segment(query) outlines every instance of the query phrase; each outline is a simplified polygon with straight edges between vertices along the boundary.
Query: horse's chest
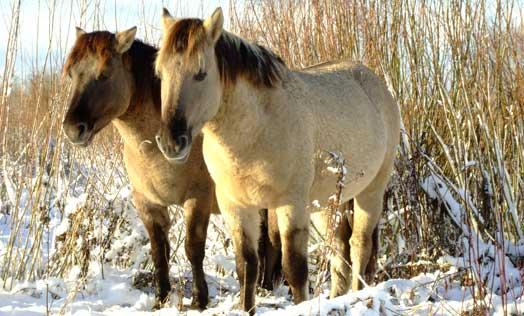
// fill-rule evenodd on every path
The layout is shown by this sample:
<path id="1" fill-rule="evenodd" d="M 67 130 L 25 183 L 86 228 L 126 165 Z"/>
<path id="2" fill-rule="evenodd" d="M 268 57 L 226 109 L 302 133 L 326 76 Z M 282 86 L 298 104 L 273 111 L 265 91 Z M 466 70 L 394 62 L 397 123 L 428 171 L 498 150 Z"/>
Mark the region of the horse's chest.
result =
<path id="1" fill-rule="evenodd" d="M 206 150 L 204 147 L 204 158 L 209 171 L 216 185 L 217 189 L 221 191 L 223 195 L 227 196 L 230 201 L 240 206 L 267 208 L 278 198 L 278 191 L 273 180 L 272 171 L 263 165 L 255 163 L 243 163 L 238 160 L 229 160 L 226 155 L 221 155 L 216 152 L 206 154 Z"/>
<path id="2" fill-rule="evenodd" d="M 182 176 L 181 170 L 177 170 L 164 159 L 161 155 L 153 154 L 134 154 L 124 151 L 124 161 L 133 189 L 139 192 L 152 202 L 162 205 L 181 204 L 185 190 L 185 181 L 181 181 Z"/>

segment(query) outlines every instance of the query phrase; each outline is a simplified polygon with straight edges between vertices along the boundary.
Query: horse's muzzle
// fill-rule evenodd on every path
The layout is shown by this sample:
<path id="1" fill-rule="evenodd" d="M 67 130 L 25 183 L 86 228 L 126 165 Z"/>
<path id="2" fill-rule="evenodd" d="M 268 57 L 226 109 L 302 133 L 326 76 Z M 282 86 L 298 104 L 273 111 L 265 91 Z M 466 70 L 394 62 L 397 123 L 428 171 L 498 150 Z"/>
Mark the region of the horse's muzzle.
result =
<path id="1" fill-rule="evenodd" d="M 185 163 L 189 156 L 191 149 L 192 142 L 191 135 L 188 131 L 171 136 L 169 132 L 162 128 L 156 136 L 156 141 L 159 149 L 168 160 L 172 162 L 179 163 Z"/>
<path id="2" fill-rule="evenodd" d="M 94 135 L 93 128 L 89 126 L 86 122 L 72 122 L 64 121 L 63 126 L 64 132 L 69 140 L 75 145 L 84 147 L 90 144 L 91 140 L 92 140 Z"/>

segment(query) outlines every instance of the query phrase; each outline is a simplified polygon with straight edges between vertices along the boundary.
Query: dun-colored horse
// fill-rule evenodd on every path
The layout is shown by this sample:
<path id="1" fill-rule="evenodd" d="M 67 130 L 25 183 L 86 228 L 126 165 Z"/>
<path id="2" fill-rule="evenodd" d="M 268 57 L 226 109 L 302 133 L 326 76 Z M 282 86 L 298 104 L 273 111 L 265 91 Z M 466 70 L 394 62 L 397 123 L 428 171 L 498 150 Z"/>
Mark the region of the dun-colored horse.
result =
<path id="1" fill-rule="evenodd" d="M 72 143 L 86 147 L 99 131 L 112 122 L 124 140 L 124 163 L 133 188 L 133 202 L 147 230 L 151 243 L 151 252 L 155 267 L 155 279 L 157 294 L 157 307 L 166 299 L 170 291 L 168 260 L 170 256 L 169 235 L 170 222 L 167 207 L 172 204 L 182 205 L 185 212 L 186 229 L 185 250 L 192 267 L 193 278 L 192 307 L 205 308 L 208 302 L 208 290 L 203 269 L 207 228 L 212 207 L 216 207 L 213 184 L 203 160 L 201 149 L 202 137 L 195 138 L 196 145 L 186 165 L 175 165 L 167 161 L 154 143 L 154 137 L 160 126 L 160 82 L 155 76 L 153 67 L 157 49 L 135 39 L 136 27 L 116 34 L 104 31 L 87 33 L 77 28 L 77 39 L 67 59 L 64 72 L 72 78 L 73 91 L 63 125 L 65 133 Z M 270 277 L 273 272 L 264 272 Z"/>
<path id="2" fill-rule="evenodd" d="M 355 290 L 361 286 L 360 280 L 366 269 L 371 255 L 373 235 L 381 214 L 384 190 L 390 177 L 399 137 L 399 110 L 383 81 L 365 66 L 342 61 L 304 71 L 292 71 L 272 52 L 223 30 L 223 12 L 219 8 L 208 19 L 173 19 L 165 9 L 162 20 L 164 36 L 156 62 L 156 70 L 162 81 L 162 128 L 156 138 L 160 148 L 168 160 L 182 162 L 188 159 L 194 140 L 202 131 L 204 160 L 215 183 L 218 203 L 232 233 L 236 252 L 238 277 L 241 285 L 241 306 L 253 313 L 257 267 L 257 241 L 259 234 L 259 208 L 268 208 L 276 213 L 282 248 L 284 274 L 291 287 L 295 303 L 308 298 L 307 246 L 310 212 L 314 210 L 313 201 L 325 202 L 334 191 L 337 177 L 327 171 L 319 155 L 325 151 L 337 151 L 348 161 L 347 181 L 342 192 L 343 201 L 355 198 L 351 240 L 345 239 L 349 232 L 337 234 L 338 256 L 332 259 L 332 296 L 344 294 L 350 286 Z M 352 275 L 350 283 L 348 263 L 352 262 Z"/>

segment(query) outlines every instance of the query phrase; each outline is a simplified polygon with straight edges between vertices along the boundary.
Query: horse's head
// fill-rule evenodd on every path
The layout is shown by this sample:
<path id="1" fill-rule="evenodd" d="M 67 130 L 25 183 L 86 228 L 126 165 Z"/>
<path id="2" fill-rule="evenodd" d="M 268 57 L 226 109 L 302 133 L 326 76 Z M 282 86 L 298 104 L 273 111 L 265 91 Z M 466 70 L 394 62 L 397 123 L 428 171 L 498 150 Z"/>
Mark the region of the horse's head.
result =
<path id="1" fill-rule="evenodd" d="M 101 31 L 88 33 L 77 27 L 77 36 L 75 44 L 68 57 L 63 71 L 72 79 L 72 90 L 67 112 L 63 124 L 64 131 L 71 142 L 77 145 L 87 146 L 93 138 L 95 134 L 108 124 L 112 120 L 125 113 L 131 99 L 134 83 L 129 64 L 124 57 L 124 53 L 129 50 L 134 40 L 136 32 L 136 27 L 114 34 L 109 32 Z"/>
<path id="2" fill-rule="evenodd" d="M 162 127 L 157 136 L 157 142 L 160 149 L 168 160 L 185 163 L 190 151 L 193 137 L 199 133 L 205 123 L 211 119 L 218 111 L 222 96 L 222 88 L 220 75 L 215 52 L 215 44 L 222 34 L 223 18 L 222 10 L 218 8 L 210 17 L 203 21 L 198 19 L 186 19 L 176 20 L 172 18 L 168 11 L 164 9 L 162 20 L 164 34 L 162 44 L 155 64 L 156 72 L 161 79 L 162 115 Z"/>

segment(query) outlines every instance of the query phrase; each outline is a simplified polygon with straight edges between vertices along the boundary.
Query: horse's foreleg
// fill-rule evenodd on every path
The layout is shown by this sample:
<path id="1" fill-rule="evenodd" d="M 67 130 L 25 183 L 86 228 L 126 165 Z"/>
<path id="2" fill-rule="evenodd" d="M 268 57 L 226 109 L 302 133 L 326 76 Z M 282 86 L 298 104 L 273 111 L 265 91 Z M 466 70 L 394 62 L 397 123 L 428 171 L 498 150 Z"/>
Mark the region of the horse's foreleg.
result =
<path id="1" fill-rule="evenodd" d="M 299 303 L 308 299 L 308 277 L 307 254 L 307 249 L 309 233 L 309 213 L 305 207 L 305 203 L 298 205 L 287 205 L 276 208 L 276 211 L 282 246 L 282 264 L 284 275 L 290 286 L 292 291 L 294 303 Z"/>
<path id="2" fill-rule="evenodd" d="M 217 190 L 217 197 L 221 211 L 232 237 L 235 250 L 236 266 L 237 273 L 240 285 L 240 307 L 251 314 L 255 314 L 255 299 L 258 271 L 258 244 L 260 232 L 260 215 L 258 210 L 254 209 L 244 209 L 236 207 L 234 204 L 230 204 Z"/>
<path id="3" fill-rule="evenodd" d="M 169 237 L 170 219 L 167 211 L 167 207 L 156 204 L 149 201 L 141 194 L 135 191 L 133 194 L 133 203 L 148 233 L 151 245 L 151 254 L 154 262 L 155 270 L 156 303 L 154 308 L 157 308 L 167 300 L 171 288 L 169 278 L 169 258 L 170 252 Z"/>
<path id="4" fill-rule="evenodd" d="M 208 289 L 203 268 L 203 262 L 205 255 L 205 245 L 211 209 L 212 196 L 203 192 L 200 194 L 191 194 L 194 196 L 187 199 L 184 204 L 185 219 L 186 225 L 186 230 L 185 249 L 186 255 L 191 264 L 193 278 L 192 289 L 192 308 L 205 309 L 208 303 Z"/>

